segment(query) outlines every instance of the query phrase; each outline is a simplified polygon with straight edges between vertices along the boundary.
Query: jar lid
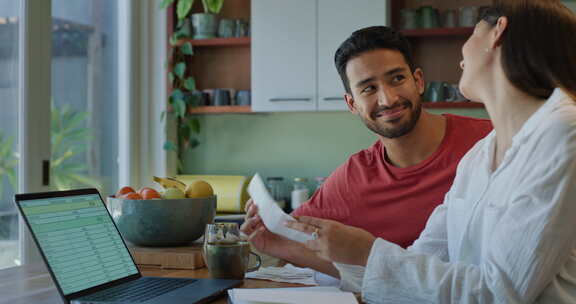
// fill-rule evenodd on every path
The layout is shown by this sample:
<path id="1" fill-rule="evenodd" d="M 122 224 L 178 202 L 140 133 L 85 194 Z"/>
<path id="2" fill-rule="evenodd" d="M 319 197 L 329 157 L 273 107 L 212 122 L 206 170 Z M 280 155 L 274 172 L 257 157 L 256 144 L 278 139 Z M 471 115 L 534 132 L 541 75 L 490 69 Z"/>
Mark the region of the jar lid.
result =
<path id="1" fill-rule="evenodd" d="M 301 177 L 296 177 L 295 179 L 294 177 L 294 182 L 307 182 L 308 180 L 307 178 Z"/>
<path id="2" fill-rule="evenodd" d="M 282 181 L 285 179 L 282 177 L 267 177 L 266 180 L 269 181 Z"/>

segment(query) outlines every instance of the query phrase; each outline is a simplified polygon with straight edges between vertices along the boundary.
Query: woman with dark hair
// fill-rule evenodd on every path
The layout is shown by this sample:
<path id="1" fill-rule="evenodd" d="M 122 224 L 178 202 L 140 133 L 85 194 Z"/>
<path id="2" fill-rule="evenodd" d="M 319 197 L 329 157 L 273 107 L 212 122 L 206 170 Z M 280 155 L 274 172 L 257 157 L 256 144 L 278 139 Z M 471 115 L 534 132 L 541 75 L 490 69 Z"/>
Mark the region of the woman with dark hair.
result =
<path id="1" fill-rule="evenodd" d="M 455 180 L 443 203 L 435 209 L 419 239 L 410 247 L 405 249 L 362 230 L 330 221 L 307 217 L 298 218 L 298 222 L 287 222 L 288 227 L 310 233 L 315 238 L 306 245 L 320 256 L 333 262 L 340 271 L 343 287 L 362 291 L 366 303 L 576 303 L 576 16 L 557 0 L 500 0 L 488 9 L 463 48 L 461 91 L 471 100 L 484 102 L 495 130 L 470 150 L 460 163 Z"/>

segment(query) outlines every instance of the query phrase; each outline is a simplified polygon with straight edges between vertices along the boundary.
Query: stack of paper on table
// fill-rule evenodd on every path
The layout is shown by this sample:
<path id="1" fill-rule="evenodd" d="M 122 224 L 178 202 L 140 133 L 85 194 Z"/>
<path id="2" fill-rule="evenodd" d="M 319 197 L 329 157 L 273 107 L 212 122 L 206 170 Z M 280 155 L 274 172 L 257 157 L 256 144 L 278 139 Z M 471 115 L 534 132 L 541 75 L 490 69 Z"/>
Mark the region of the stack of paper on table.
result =
<path id="1" fill-rule="evenodd" d="M 229 302 L 233 304 L 316 304 L 320 303 L 341 304 L 359 304 L 353 293 L 347 292 L 343 292 L 334 287 L 302 287 L 300 288 L 273 288 L 251 289 L 232 289 L 228 291 L 229 298 Z"/>
<path id="2" fill-rule="evenodd" d="M 245 278 L 267 280 L 279 282 L 296 283 L 306 285 L 318 285 L 315 280 L 314 275 L 314 270 L 307 268 L 302 268 L 294 266 L 291 264 L 287 264 L 283 267 L 265 267 L 261 268 L 257 271 L 247 273 Z"/>

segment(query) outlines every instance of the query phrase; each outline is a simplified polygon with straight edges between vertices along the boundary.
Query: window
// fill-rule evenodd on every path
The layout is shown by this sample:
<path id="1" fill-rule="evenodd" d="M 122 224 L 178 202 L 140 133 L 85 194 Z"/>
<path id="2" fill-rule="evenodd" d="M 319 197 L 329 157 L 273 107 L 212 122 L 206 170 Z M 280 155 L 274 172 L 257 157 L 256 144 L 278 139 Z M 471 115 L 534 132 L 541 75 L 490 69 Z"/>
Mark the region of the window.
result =
<path id="1" fill-rule="evenodd" d="M 11 0 L 0 0 L 0 97 L 2 109 L 0 113 L 0 269 L 15 265 L 19 255 L 18 236 L 18 216 L 11 199 L 18 188 L 17 179 L 19 160 L 17 147 L 18 143 L 18 118 L 19 76 L 18 72 L 19 58 L 18 44 L 19 28 L 18 24 L 19 16 L 19 1 Z"/>
<path id="2" fill-rule="evenodd" d="M 118 182 L 117 158 L 118 127 L 117 52 L 117 0 L 52 0 L 52 70 L 51 141 L 52 145 L 51 158 L 51 180 L 53 188 L 59 190 L 86 187 L 97 187 L 104 196 L 116 190 Z"/>
<path id="3" fill-rule="evenodd" d="M 117 0 L 45 0 L 41 1 L 19 0 L 0 0 L 0 97 L 2 109 L 0 113 L 0 269 L 18 265 L 27 249 L 30 242 L 19 230 L 18 216 L 13 201 L 13 193 L 91 187 L 96 187 L 105 195 L 113 193 L 118 186 L 118 51 L 117 38 L 118 28 L 117 17 L 119 4 Z M 28 26 L 36 21 L 23 16 L 30 14 L 49 18 L 50 4 L 52 20 L 51 58 L 39 48 L 28 44 L 24 47 L 22 41 L 37 41 L 39 37 L 46 37 L 36 25 L 22 31 L 24 25 Z M 39 161 L 43 156 L 50 159 L 50 186 L 38 186 Z M 38 59 L 37 52 L 45 56 L 39 59 L 41 63 L 50 62 L 51 72 L 37 77 L 21 70 L 37 72 L 38 61 L 26 63 L 24 58 Z M 47 153 L 29 143 L 39 142 L 38 138 L 45 138 L 52 150 Z M 50 121 L 46 128 L 37 128 L 36 120 Z M 42 94 L 43 84 L 51 89 L 51 94 Z M 19 69 L 23 62 L 34 69 Z M 20 253 L 21 243 L 25 244 L 24 251 Z"/>

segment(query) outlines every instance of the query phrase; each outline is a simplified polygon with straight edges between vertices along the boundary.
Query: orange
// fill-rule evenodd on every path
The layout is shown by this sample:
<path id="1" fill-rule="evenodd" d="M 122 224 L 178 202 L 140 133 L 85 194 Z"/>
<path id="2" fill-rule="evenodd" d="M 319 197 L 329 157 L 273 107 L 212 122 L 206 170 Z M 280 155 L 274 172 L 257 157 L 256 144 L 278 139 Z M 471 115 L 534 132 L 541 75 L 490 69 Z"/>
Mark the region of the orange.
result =
<path id="1" fill-rule="evenodd" d="M 161 198 L 161 195 L 155 190 L 151 188 L 144 188 L 140 190 L 140 195 L 141 195 L 143 199 L 148 200 L 152 199 Z"/>
<path id="2" fill-rule="evenodd" d="M 115 197 L 119 198 L 126 194 L 132 193 L 136 191 L 131 187 L 127 186 L 126 186 L 124 187 L 123 187 L 117 191 Z"/>
<path id="3" fill-rule="evenodd" d="M 139 193 L 133 192 L 125 194 L 120 198 L 131 200 L 142 200 L 142 196 Z"/>

